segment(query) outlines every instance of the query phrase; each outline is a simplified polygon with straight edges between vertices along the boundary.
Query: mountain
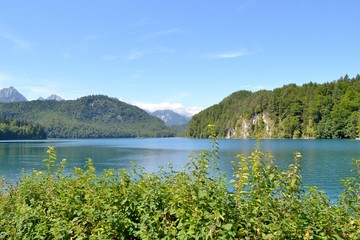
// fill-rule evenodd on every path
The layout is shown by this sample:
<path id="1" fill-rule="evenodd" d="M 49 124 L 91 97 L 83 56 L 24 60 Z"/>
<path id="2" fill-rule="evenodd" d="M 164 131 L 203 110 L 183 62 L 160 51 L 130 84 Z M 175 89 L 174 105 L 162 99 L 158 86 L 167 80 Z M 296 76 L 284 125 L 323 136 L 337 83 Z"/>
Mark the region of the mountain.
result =
<path id="1" fill-rule="evenodd" d="M 262 90 L 257 92 L 243 91 L 236 92 L 225 98 L 219 103 L 212 106 L 195 115 L 189 123 L 188 132 L 188 137 L 201 138 L 206 138 L 209 136 L 208 129 L 208 124 L 215 124 L 217 136 L 225 138 L 327 138 L 335 139 L 348 138 L 354 139 L 360 137 L 360 74 L 351 79 L 346 75 L 338 80 L 321 84 L 312 83 L 312 82 L 298 86 L 294 84 L 289 84 L 271 91 Z"/>
<path id="2" fill-rule="evenodd" d="M 39 97 L 37 100 L 41 101 L 46 100 L 52 100 L 59 101 L 63 101 L 64 99 L 59 96 L 55 94 L 53 94 L 48 97 L 49 98 L 44 99 L 43 97 Z"/>
<path id="3" fill-rule="evenodd" d="M 0 91 L 0 102 L 6 103 L 11 102 L 24 102 L 28 100 L 13 87 L 8 87 L 10 88 L 4 88 L 1 90 Z"/>
<path id="4" fill-rule="evenodd" d="M 4 103 L 0 103 L 0 117 L 11 119 L 25 120 L 43 126 L 48 137 L 53 138 L 83 138 L 106 137 L 156 137 L 173 136 L 174 132 L 165 126 L 161 120 L 149 114 L 143 110 L 135 106 L 122 102 L 115 98 L 111 98 L 103 95 L 91 95 L 74 100 L 54 101 L 40 101 L 40 100 L 24 102 Z"/>
<path id="5" fill-rule="evenodd" d="M 187 125 L 190 120 L 190 118 L 179 114 L 171 110 L 158 110 L 151 113 L 150 114 L 160 119 L 164 122 L 166 126 L 172 126 Z"/>
<path id="6" fill-rule="evenodd" d="M 49 96 L 46 100 L 52 100 L 59 101 L 63 101 L 64 99 L 59 96 L 55 94 L 53 94 Z"/>

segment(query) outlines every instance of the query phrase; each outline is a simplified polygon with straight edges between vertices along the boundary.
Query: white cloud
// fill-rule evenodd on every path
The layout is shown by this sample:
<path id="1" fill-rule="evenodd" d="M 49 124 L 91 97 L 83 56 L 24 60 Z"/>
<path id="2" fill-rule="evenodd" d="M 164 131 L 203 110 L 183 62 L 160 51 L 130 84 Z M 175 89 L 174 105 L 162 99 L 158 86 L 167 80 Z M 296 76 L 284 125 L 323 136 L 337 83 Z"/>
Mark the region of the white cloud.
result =
<path id="1" fill-rule="evenodd" d="M 21 48 L 24 49 L 28 49 L 30 46 L 30 44 L 26 41 L 3 29 L 0 29 L 0 36 L 6 39 L 16 46 Z"/>
<path id="2" fill-rule="evenodd" d="M 170 29 L 162 31 L 157 32 L 152 35 L 152 36 L 157 37 L 155 36 L 160 36 L 172 34 L 177 33 L 183 33 L 183 31 L 179 28 L 174 28 Z"/>
<path id="3" fill-rule="evenodd" d="M 130 104 L 132 104 L 151 112 L 158 110 L 171 110 L 177 113 L 188 116 L 192 116 L 204 109 L 202 107 L 194 106 L 187 107 L 185 106 L 181 103 L 172 102 L 152 103 L 148 103 L 134 102 Z"/>
<path id="4" fill-rule="evenodd" d="M 174 34 L 183 33 L 183 30 L 179 28 L 172 28 L 165 30 L 156 32 L 143 37 L 144 38 L 139 39 L 140 42 L 151 40 L 164 36 L 170 35 Z"/>
<path id="5" fill-rule="evenodd" d="M 146 55 L 165 54 L 169 54 L 175 52 L 175 50 L 174 49 L 161 46 L 157 47 L 140 50 L 136 49 L 130 50 L 126 58 L 129 61 L 138 59 L 142 58 Z"/>
<path id="6" fill-rule="evenodd" d="M 222 59 L 237 58 L 248 55 L 253 54 L 253 53 L 247 50 L 240 50 L 236 51 L 232 51 L 220 53 L 209 55 L 208 58 L 213 59 Z"/>

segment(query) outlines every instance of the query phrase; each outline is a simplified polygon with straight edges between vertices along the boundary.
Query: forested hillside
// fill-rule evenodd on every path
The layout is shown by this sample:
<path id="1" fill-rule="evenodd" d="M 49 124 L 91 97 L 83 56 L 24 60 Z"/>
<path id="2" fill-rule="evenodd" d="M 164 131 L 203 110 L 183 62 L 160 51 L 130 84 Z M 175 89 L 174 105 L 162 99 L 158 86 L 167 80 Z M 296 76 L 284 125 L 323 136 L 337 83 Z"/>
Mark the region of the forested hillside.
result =
<path id="1" fill-rule="evenodd" d="M 46 134 L 43 127 L 38 124 L 32 124 L 25 121 L 17 120 L 0 119 L 0 140 L 29 139 L 46 139 Z"/>
<path id="2" fill-rule="evenodd" d="M 44 127 L 48 137 L 55 138 L 83 138 L 106 137 L 150 137 L 173 136 L 173 131 L 169 130 L 160 119 L 150 115 L 143 110 L 135 106 L 127 104 L 116 99 L 101 95 L 94 95 L 80 98 L 76 100 L 58 101 L 39 101 L 41 100 L 27 102 L 5 103 L 0 103 L 0 116 L 10 119 L 26 120 L 27 121 L 40 124 Z"/>
<path id="3" fill-rule="evenodd" d="M 210 124 L 216 124 L 216 132 L 219 137 L 236 138 L 330 138 L 338 139 L 345 138 L 358 138 L 360 126 L 360 74 L 354 78 L 350 78 L 346 75 L 338 80 L 322 84 L 310 83 L 299 86 L 291 84 L 269 91 L 264 90 L 256 92 L 240 91 L 234 93 L 224 99 L 218 104 L 212 106 L 195 115 L 189 125 L 188 132 L 188 137 L 203 138 L 208 137 L 207 126 Z"/>

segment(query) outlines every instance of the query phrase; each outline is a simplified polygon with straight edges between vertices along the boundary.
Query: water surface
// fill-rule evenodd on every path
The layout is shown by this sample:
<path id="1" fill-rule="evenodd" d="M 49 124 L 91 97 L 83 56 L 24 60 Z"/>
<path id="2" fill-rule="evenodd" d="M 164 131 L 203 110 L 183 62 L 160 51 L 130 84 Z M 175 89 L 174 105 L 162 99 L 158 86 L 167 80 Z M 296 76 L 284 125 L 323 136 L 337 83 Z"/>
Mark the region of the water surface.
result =
<path id="1" fill-rule="evenodd" d="M 134 139 L 73 139 L 30 141 L 0 141 L 0 176 L 4 176 L 8 180 L 17 180 L 23 170 L 28 171 L 35 169 L 44 169 L 43 159 L 47 157 L 46 149 L 50 146 L 55 146 L 58 159 L 67 159 L 67 171 L 75 167 L 83 167 L 89 157 L 93 160 L 98 172 L 110 168 L 129 168 L 131 161 L 135 160 L 137 164 L 144 167 L 146 171 L 156 171 L 161 167 L 167 167 L 167 163 L 171 162 L 175 170 L 180 170 L 189 160 L 189 154 L 196 154 L 203 149 L 209 149 L 211 145 L 208 139 L 162 138 L 138 138 Z M 262 151 L 270 151 L 275 159 L 275 163 L 284 169 L 293 162 L 294 151 L 299 151 L 303 157 L 301 162 L 303 181 L 304 185 L 314 185 L 325 191 L 332 200 L 336 200 L 342 189 L 340 180 L 351 175 L 352 161 L 360 158 L 360 141 L 352 140 L 262 140 L 260 144 Z M 220 151 L 220 169 L 227 173 L 228 179 L 232 177 L 231 162 L 236 161 L 236 154 L 241 153 L 250 154 L 257 144 L 256 140 L 249 140 L 219 139 Z"/>

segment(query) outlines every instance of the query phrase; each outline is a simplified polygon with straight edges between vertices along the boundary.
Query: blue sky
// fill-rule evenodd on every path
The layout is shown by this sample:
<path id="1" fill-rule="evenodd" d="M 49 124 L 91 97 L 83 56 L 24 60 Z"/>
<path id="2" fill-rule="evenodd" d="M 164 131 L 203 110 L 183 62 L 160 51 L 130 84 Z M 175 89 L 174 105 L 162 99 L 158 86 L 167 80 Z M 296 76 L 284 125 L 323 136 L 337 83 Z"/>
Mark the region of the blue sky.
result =
<path id="1" fill-rule="evenodd" d="M 30 100 L 48 96 L 54 93 L 66 99 L 73 99 L 92 94 L 104 94 L 150 110 L 167 108 L 182 112 L 193 113 L 217 103 L 230 94 L 239 90 L 257 91 L 261 89 L 272 89 L 291 83 L 302 84 L 310 81 L 320 83 L 336 80 L 347 74 L 354 78 L 360 71 L 360 0 L 240 0 L 219 1 L 211 0 L 151 0 L 105 0 L 101 1 L 89 0 L 52 0 L 15 0 L 0 2 L 0 88 L 13 86 Z"/>

